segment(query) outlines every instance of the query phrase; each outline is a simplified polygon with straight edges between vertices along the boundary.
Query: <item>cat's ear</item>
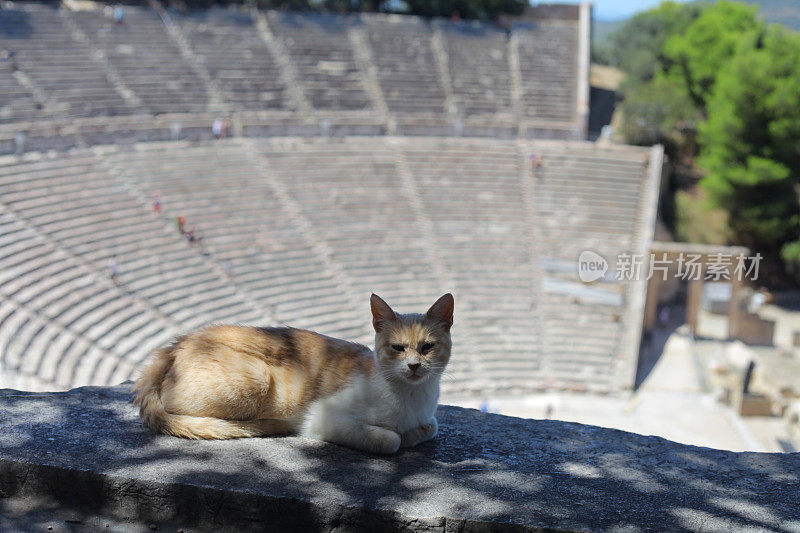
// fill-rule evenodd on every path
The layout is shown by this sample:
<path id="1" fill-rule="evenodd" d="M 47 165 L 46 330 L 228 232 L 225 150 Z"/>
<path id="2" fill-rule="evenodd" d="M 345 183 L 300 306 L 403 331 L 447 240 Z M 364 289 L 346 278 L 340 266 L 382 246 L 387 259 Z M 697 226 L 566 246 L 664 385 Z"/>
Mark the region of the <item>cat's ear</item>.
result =
<path id="1" fill-rule="evenodd" d="M 386 323 L 396 321 L 396 316 L 394 312 L 385 301 L 375 294 L 372 294 L 370 300 L 371 309 L 373 318 L 373 326 L 376 332 L 379 332 Z"/>
<path id="2" fill-rule="evenodd" d="M 430 308 L 425 315 L 429 318 L 440 322 L 444 325 L 446 330 L 449 331 L 453 322 L 454 299 L 451 293 L 447 293 L 438 299 Z"/>

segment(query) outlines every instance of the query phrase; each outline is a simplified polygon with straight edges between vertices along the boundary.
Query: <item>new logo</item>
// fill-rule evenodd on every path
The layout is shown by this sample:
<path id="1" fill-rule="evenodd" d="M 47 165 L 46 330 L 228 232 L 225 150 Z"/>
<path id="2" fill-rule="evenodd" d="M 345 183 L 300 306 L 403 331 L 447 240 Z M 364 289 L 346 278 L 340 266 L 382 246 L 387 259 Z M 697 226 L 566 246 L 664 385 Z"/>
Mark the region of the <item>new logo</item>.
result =
<path id="1" fill-rule="evenodd" d="M 578 275 L 580 280 L 585 283 L 591 283 L 603 278 L 608 269 L 608 263 L 604 257 L 592 251 L 587 250 L 580 253 L 578 261 Z"/>

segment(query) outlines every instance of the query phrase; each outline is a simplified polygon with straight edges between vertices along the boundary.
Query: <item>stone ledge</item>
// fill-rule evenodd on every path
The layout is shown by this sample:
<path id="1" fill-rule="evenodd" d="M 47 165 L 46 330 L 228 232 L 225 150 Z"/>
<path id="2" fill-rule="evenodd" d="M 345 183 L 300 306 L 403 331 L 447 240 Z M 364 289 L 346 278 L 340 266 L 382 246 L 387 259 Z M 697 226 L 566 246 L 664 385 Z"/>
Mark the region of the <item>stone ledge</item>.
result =
<path id="1" fill-rule="evenodd" d="M 682 445 L 658 438 L 560 421 L 527 420 L 444 406 L 439 409 L 441 433 L 437 439 L 391 457 L 372 456 L 332 445 L 296 437 L 197 442 L 152 434 L 142 427 L 130 398 L 129 383 L 114 387 L 87 387 L 56 394 L 0 390 L 0 488 L 3 496 L 55 499 L 61 506 L 159 524 L 168 523 L 203 529 L 373 531 L 388 530 L 433 531 L 553 531 L 800 530 L 800 454 L 737 453 Z"/>

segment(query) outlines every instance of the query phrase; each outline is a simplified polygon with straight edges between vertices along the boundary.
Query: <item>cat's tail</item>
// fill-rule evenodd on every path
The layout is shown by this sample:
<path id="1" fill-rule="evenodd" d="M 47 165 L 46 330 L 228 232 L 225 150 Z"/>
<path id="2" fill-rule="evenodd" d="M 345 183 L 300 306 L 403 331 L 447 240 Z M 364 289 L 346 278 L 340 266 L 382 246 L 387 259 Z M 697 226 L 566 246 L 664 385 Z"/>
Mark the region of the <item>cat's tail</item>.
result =
<path id="1" fill-rule="evenodd" d="M 143 374 L 133 387 L 136 394 L 134 403 L 140 406 L 140 415 L 146 425 L 155 432 L 191 439 L 226 439 L 272 435 L 289 433 L 290 427 L 286 421 L 274 419 L 239 420 L 227 420 L 209 417 L 182 415 L 166 412 L 161 399 L 161 385 L 175 358 L 175 345 L 156 350 L 152 361 L 144 370 Z"/>
<path id="2" fill-rule="evenodd" d="M 158 432 L 183 438 L 192 439 L 228 439 L 286 434 L 290 431 L 289 425 L 283 420 L 269 419 L 241 420 L 243 421 L 184 415 L 179 415 L 168 413 L 162 409 L 160 413 L 155 413 L 158 429 L 153 426 L 151 422 L 153 415 L 145 422 L 152 428 Z"/>

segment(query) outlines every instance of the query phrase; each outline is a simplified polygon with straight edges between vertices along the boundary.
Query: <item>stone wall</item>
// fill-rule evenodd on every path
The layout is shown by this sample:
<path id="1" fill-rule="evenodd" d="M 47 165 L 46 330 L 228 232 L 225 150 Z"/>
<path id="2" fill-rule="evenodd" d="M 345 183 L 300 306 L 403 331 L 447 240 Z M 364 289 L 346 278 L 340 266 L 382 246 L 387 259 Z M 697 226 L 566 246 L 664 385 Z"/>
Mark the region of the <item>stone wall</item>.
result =
<path id="1" fill-rule="evenodd" d="M 131 402 L 128 383 L 112 388 L 82 388 L 63 393 L 34 393 L 0 390 L 0 505 L 0 520 L 13 502 L 48 500 L 58 505 L 43 513 L 78 509 L 151 525 L 207 529 L 327 531 L 691 531 L 800 531 L 800 454 L 738 453 L 681 445 L 658 438 L 558 421 L 520 419 L 443 406 L 439 410 L 441 433 L 435 440 L 388 457 L 369 455 L 333 445 L 295 437 L 198 442 L 154 435 L 142 427 Z"/>

